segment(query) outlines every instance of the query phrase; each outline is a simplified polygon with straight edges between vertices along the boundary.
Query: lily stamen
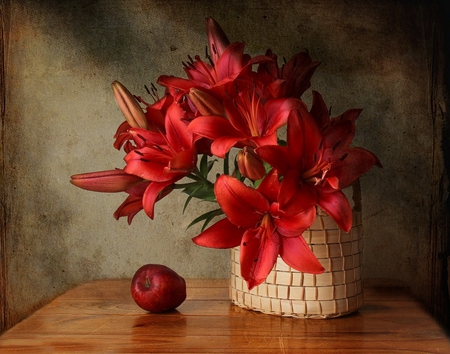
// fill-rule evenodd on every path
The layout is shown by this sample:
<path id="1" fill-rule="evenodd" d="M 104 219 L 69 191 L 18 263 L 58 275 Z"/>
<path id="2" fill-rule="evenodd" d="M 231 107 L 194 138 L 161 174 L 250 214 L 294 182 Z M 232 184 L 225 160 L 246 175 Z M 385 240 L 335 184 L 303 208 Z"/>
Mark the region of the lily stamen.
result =
<path id="1" fill-rule="evenodd" d="M 308 170 L 303 173 L 301 177 L 303 181 L 307 182 L 314 185 L 318 185 L 324 180 L 327 173 L 331 168 L 331 164 L 330 163 L 326 161 L 322 161 L 321 163 L 315 165 L 315 166 Z M 316 176 L 321 173 L 321 174 L 320 178 Z"/>

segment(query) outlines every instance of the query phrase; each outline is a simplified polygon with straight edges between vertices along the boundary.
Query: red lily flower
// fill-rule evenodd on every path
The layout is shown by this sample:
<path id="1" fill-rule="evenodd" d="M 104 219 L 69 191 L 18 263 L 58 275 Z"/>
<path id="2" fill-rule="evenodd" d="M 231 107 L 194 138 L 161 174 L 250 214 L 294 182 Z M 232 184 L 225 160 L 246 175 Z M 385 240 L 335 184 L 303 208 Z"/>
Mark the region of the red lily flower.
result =
<path id="1" fill-rule="evenodd" d="M 228 39 L 216 21 L 208 17 L 206 24 L 209 45 L 212 56 L 210 57 L 211 63 L 207 63 L 201 60 L 199 56 L 195 56 L 195 61 L 189 57 L 189 62 L 183 63 L 188 79 L 165 75 L 162 75 L 158 78 L 157 83 L 168 88 L 170 92 L 178 102 L 182 96 L 188 93 L 191 88 L 213 89 L 222 96 L 228 84 L 232 82 L 242 74 L 249 72 L 252 65 L 273 60 L 263 55 L 252 58 L 248 55 L 244 53 L 245 44 L 238 42 L 229 43 Z"/>
<path id="2" fill-rule="evenodd" d="M 168 108 L 165 119 L 165 126 L 166 134 L 160 134 L 160 139 L 164 140 L 164 144 L 160 144 L 156 141 L 152 132 L 137 128 L 128 129 L 138 147 L 129 153 L 124 157 L 127 164 L 124 170 L 128 173 L 136 175 L 148 180 L 156 182 L 174 182 L 189 174 L 196 167 L 197 156 L 194 145 L 194 137 L 192 133 L 188 131 L 186 123 L 182 119 L 184 116 L 184 112 L 178 104 L 174 103 Z"/>
<path id="3" fill-rule="evenodd" d="M 288 120 L 287 135 L 287 146 L 262 146 L 255 150 L 260 157 L 276 169 L 284 176 L 280 189 L 280 207 L 289 213 L 309 209 L 312 205 L 317 205 L 330 215 L 343 231 L 348 232 L 352 225 L 352 210 L 347 198 L 341 190 L 350 185 L 358 178 L 376 165 L 381 167 L 381 163 L 374 154 L 362 148 L 350 147 L 355 131 L 355 126 L 354 122 L 360 111 L 356 110 L 348 111 L 341 116 L 331 120 L 326 125 L 322 124 L 322 132 L 317 122 L 320 121 L 320 117 L 314 118 L 304 105 L 293 111 Z M 318 109 L 317 96 L 314 112 L 325 112 Z"/>
<path id="4" fill-rule="evenodd" d="M 300 98 L 305 91 L 311 86 L 310 80 L 313 74 L 320 63 L 318 62 L 313 62 L 311 58 L 307 53 L 301 52 L 296 54 L 286 63 L 279 69 L 277 62 L 277 57 L 271 50 L 267 50 L 266 55 L 274 60 L 260 63 L 257 71 L 259 80 L 264 83 L 268 97 L 272 98 L 291 97 Z"/>
<path id="5" fill-rule="evenodd" d="M 114 137 L 115 138 L 114 147 L 119 150 L 124 146 L 124 150 L 127 154 L 136 147 L 129 141 L 133 141 L 133 136 L 130 132 L 131 128 L 143 131 L 147 130 L 152 136 L 151 140 L 158 144 L 164 144 L 164 140 L 161 133 L 165 133 L 165 117 L 167 110 L 173 103 L 173 97 L 167 94 L 152 104 L 147 104 L 141 97 L 136 98 L 119 82 L 115 81 L 112 85 L 115 96 L 120 108 L 126 119 L 118 128 Z M 140 107 L 138 101 L 146 106 L 145 111 Z M 127 108 L 132 106 L 133 110 Z"/>
<path id="6" fill-rule="evenodd" d="M 277 143 L 277 137 L 276 133 L 278 129 L 287 123 L 287 119 L 291 111 L 303 102 L 296 99 L 281 99 L 271 100 L 263 104 L 261 99 L 254 90 L 245 90 L 235 97 L 224 100 L 225 113 L 227 118 L 220 116 L 201 116 L 194 119 L 189 125 L 189 130 L 196 134 L 213 140 L 211 147 L 211 153 L 217 156 L 223 158 L 230 149 L 234 146 L 242 147 L 247 146 L 253 148 L 263 145 L 271 145 Z"/>
<path id="7" fill-rule="evenodd" d="M 193 239 L 194 243 L 203 247 L 222 248 L 241 247 L 241 273 L 247 283 L 249 290 L 263 282 L 275 264 L 277 258 L 279 254 L 287 264 L 300 271 L 316 274 L 322 273 L 324 269 L 309 248 L 302 234 L 313 223 L 316 213 L 314 207 L 296 214 L 287 214 L 281 209 L 277 200 L 280 189 L 278 174 L 274 169 L 263 180 L 257 190 L 249 187 L 231 176 L 223 175 L 217 179 L 214 189 L 218 203 L 227 217 L 218 222 Z"/>
<path id="8" fill-rule="evenodd" d="M 127 199 L 119 208 L 116 213 L 117 217 L 126 215 L 132 218 L 141 208 L 153 220 L 155 203 L 172 190 L 174 183 L 187 175 L 196 167 L 197 157 L 193 134 L 187 130 L 187 125 L 183 120 L 185 111 L 176 103 L 172 103 L 168 108 L 164 118 L 165 124 L 165 134 L 139 128 L 132 128 L 127 131 L 134 143 L 134 148 L 125 156 L 126 166 L 123 171 L 138 176 L 147 181 L 147 185 L 140 184 L 139 189 L 127 191 L 130 195 Z"/>

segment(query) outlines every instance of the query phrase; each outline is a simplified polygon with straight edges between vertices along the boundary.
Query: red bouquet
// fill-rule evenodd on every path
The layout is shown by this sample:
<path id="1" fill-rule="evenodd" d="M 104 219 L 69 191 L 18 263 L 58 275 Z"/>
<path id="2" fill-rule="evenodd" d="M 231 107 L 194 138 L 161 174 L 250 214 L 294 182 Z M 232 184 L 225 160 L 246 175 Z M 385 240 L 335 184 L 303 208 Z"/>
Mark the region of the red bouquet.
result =
<path id="1" fill-rule="evenodd" d="M 230 41 L 214 19 L 209 18 L 206 23 L 210 54 L 203 61 L 198 55 L 183 64 L 187 78 L 161 75 L 156 82 L 165 88 L 164 97 L 158 97 L 155 87 L 149 92 L 154 96 L 155 103 L 147 103 L 141 97 L 133 96 L 120 82 L 113 82 L 112 87 L 116 100 L 126 120 L 119 126 L 115 135 L 114 147 L 125 152 L 125 168 L 73 175 L 70 182 L 83 189 L 104 192 L 124 192 L 129 195 L 113 215 L 117 219 L 126 215 L 129 224 L 141 209 L 153 220 L 155 203 L 168 195 L 175 189 L 180 189 L 188 195 L 186 205 L 194 198 L 217 202 L 217 208 L 196 218 L 191 224 L 204 221 L 202 232 L 192 240 L 196 245 L 215 248 L 230 248 L 240 246 L 241 272 L 250 289 L 264 281 L 279 255 L 290 266 L 302 272 L 318 274 L 324 269 L 308 246 L 302 234 L 314 222 L 317 206 L 329 214 L 344 232 L 348 232 L 352 224 L 352 209 L 342 189 L 346 188 L 375 165 L 382 166 L 376 156 L 365 149 L 351 146 L 360 109 L 350 109 L 338 116 L 332 118 L 321 94 L 312 90 L 313 99 L 310 109 L 300 97 L 311 86 L 310 80 L 319 63 L 313 61 L 307 53 L 300 52 L 280 66 L 276 55 L 270 49 L 263 55 L 252 57 L 244 53 L 244 43 Z M 223 171 L 211 180 L 210 172 L 218 158 L 223 160 Z M 279 129 L 286 127 L 286 141 L 280 140 Z M 213 219 L 223 216 L 211 226 L 207 227 Z"/>

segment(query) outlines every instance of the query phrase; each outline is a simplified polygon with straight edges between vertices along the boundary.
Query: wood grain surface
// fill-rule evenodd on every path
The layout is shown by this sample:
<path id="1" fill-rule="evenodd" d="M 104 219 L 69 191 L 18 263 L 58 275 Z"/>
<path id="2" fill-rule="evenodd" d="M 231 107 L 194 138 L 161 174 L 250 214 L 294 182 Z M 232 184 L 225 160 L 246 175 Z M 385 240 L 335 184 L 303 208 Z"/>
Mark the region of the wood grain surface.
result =
<path id="1" fill-rule="evenodd" d="M 242 309 L 230 303 L 228 292 L 228 279 L 208 280 L 188 279 L 188 298 L 177 310 L 163 314 L 150 314 L 139 308 L 132 300 L 129 289 L 130 279 L 95 280 L 78 286 L 50 303 L 0 336 L 0 354 L 15 353 L 297 353 L 450 353 L 450 343 L 444 332 L 426 312 L 419 303 L 414 300 L 402 288 L 366 285 L 364 290 L 365 304 L 357 313 L 336 319 L 320 320 L 288 318 L 263 314 Z"/>

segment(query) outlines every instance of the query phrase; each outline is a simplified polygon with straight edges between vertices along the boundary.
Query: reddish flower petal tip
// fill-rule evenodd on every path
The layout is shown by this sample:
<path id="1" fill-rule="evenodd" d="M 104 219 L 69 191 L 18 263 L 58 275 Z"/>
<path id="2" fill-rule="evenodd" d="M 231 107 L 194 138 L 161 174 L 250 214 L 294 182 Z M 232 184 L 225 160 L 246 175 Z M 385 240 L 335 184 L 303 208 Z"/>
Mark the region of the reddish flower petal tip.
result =
<path id="1" fill-rule="evenodd" d="M 280 254 L 281 258 L 289 265 L 295 269 L 302 272 L 312 274 L 322 274 L 325 270 L 317 258 L 311 250 L 302 235 L 298 237 L 288 237 L 283 239 L 283 243 Z"/>
<path id="2" fill-rule="evenodd" d="M 222 249 L 232 248 L 238 246 L 241 242 L 242 237 L 244 230 L 239 228 L 231 223 L 227 218 L 220 220 L 213 225 L 208 228 L 200 234 L 192 239 L 195 244 L 199 246 L 211 248 Z"/>
<path id="3" fill-rule="evenodd" d="M 250 279 L 246 281 L 249 292 L 250 291 L 255 287 L 261 284 L 264 280 L 262 281 L 258 281 L 255 279 Z"/>

